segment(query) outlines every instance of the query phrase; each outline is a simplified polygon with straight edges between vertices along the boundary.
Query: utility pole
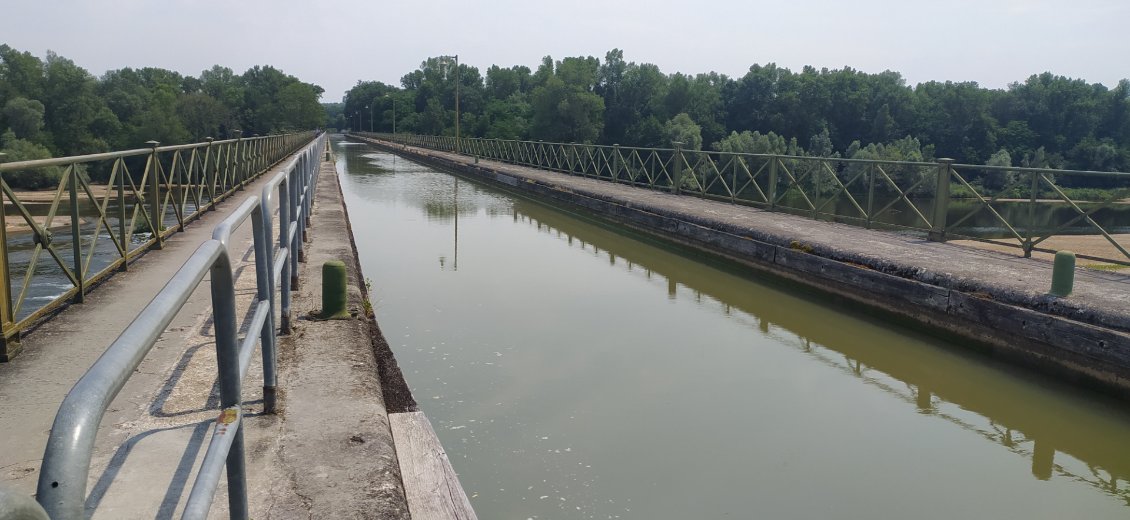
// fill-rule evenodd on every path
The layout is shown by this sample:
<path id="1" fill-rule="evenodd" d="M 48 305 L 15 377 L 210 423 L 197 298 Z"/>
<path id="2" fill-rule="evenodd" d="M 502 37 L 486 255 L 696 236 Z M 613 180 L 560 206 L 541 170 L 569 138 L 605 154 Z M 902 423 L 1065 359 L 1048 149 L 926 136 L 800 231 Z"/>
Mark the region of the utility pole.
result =
<path id="1" fill-rule="evenodd" d="M 461 153 L 460 136 L 460 79 L 458 55 L 454 55 L 452 56 L 440 56 L 440 58 L 445 60 L 450 59 L 454 59 L 455 69 L 455 113 L 455 134 L 456 152 Z"/>
<path id="2" fill-rule="evenodd" d="M 456 118 L 455 125 L 456 149 L 456 153 L 461 153 L 460 134 L 460 77 L 458 55 L 454 55 L 455 62 L 456 80 L 455 103 Z"/>
<path id="3" fill-rule="evenodd" d="M 391 93 L 386 93 L 383 97 L 390 99 L 392 106 L 392 133 L 395 134 L 396 132 L 396 117 L 395 96 Z"/>

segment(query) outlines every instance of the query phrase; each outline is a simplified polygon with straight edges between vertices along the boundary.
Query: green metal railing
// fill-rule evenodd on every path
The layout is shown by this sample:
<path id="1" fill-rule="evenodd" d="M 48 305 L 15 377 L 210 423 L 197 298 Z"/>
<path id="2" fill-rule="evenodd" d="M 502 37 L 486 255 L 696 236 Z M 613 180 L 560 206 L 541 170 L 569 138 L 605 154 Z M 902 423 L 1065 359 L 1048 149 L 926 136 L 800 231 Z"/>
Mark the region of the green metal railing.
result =
<path id="1" fill-rule="evenodd" d="M 131 260 L 149 249 L 161 249 L 165 239 L 313 139 L 313 132 L 307 132 L 162 147 L 151 141 L 148 148 L 80 156 L 0 164 L 0 187 L 4 208 L 0 215 L 0 360 L 6 360 L 18 353 L 19 334 L 68 302 L 82 302 L 89 289 L 118 270 L 127 270 Z M 34 177 L 49 180 L 51 190 L 35 192 L 14 190 L 9 179 Z"/>
<path id="2" fill-rule="evenodd" d="M 947 158 L 928 163 L 685 150 L 677 142 L 675 148 L 646 148 L 470 138 L 461 138 L 458 147 L 454 137 L 359 133 L 364 136 L 402 144 L 595 178 L 612 182 L 667 191 L 874 228 L 925 234 L 930 240 L 968 239 L 1018 249 L 1027 257 L 1034 252 L 1052 253 L 1061 249 L 1076 250 L 1078 257 L 1104 263 L 1130 265 L 1130 173 L 1085 171 L 958 164 Z M 1102 189 L 1079 190 L 1080 186 L 1098 186 Z"/>

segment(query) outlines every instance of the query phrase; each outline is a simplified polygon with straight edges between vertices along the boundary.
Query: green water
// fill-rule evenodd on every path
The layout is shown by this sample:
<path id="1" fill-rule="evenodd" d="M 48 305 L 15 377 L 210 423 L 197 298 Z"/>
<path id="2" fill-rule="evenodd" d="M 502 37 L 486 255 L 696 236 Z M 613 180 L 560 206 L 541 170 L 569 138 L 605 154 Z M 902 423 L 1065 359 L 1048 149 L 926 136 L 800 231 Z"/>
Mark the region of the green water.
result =
<path id="1" fill-rule="evenodd" d="M 644 241 L 594 220 L 476 185 L 361 145 L 335 141 L 339 171 L 366 276 L 370 278 L 376 315 L 422 410 L 428 414 L 481 519 L 940 518 L 1126 518 L 1130 513 L 1130 420 L 1125 405 L 999 365 L 928 336 L 872 319 L 731 266 L 705 262 L 691 253 Z"/>

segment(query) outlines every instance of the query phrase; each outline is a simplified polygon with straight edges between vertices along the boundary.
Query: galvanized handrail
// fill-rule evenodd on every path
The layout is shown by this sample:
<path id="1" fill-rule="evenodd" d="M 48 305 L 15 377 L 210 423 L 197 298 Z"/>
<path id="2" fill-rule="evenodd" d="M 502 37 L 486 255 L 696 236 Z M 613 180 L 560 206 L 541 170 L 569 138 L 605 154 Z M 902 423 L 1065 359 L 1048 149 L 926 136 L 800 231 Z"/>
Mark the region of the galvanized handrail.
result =
<path id="1" fill-rule="evenodd" d="M 277 187 L 285 196 L 278 202 L 282 228 L 297 229 L 275 243 L 269 231 L 272 213 L 270 197 L 252 196 L 216 228 L 211 239 L 201 245 L 165 286 L 82 377 L 64 399 L 50 433 L 37 487 L 37 500 L 54 520 L 83 518 L 86 487 L 97 430 L 106 409 L 206 274 L 210 274 L 222 411 L 214 429 L 212 439 L 185 508 L 184 518 L 205 518 L 218 484 L 220 466 L 226 464 L 230 513 L 233 518 L 248 518 L 242 434 L 241 382 L 249 366 L 257 337 L 253 332 L 239 342 L 233 276 L 228 242 L 232 231 L 250 219 L 253 225 L 257 292 L 249 331 L 259 331 L 264 367 L 264 410 L 270 414 L 275 408 L 274 272 L 273 257 L 286 261 L 296 249 L 309 219 L 309 205 L 297 205 L 299 201 L 310 201 L 316 182 L 319 157 L 326 143 L 323 133 L 294 157 L 264 188 L 264 196 Z M 289 278 L 281 279 L 284 299 L 292 287 Z"/>
<path id="2" fill-rule="evenodd" d="M 1112 196 L 1130 196 L 1130 173 L 961 164 L 947 158 L 933 162 L 877 160 L 691 150 L 680 148 L 655 148 L 470 138 L 400 134 L 376 134 L 360 132 L 354 135 L 466 155 L 661 190 L 864 226 L 924 233 L 930 240 L 967 239 L 1018 248 L 1028 257 L 1034 251 L 1055 252 L 1040 245 L 1051 238 L 1067 234 L 1100 236 L 1107 253 L 1077 254 L 1081 258 L 1130 266 L 1130 242 L 1114 235 L 1130 233 L 1130 200 L 1081 200 L 1063 187 L 1062 179 L 1078 179 L 1082 185 L 1098 180 L 1123 191 L 1106 190 Z"/>
<path id="3" fill-rule="evenodd" d="M 119 270 L 127 269 L 131 261 L 148 249 L 160 249 L 165 239 L 205 212 L 313 138 L 312 132 L 233 139 L 163 147 L 152 141 L 150 148 L 0 164 L 0 185 L 5 211 L 0 213 L 0 361 L 18 354 L 19 335 L 33 324 L 69 302 L 81 302 L 91 287 Z M 36 216 L 32 203 L 8 184 L 13 175 L 45 175 L 49 173 L 60 175 L 50 203 L 46 205 L 46 216 Z M 32 290 L 52 285 L 48 276 L 67 286 L 41 304 L 44 295 L 39 295 L 32 304 Z M 85 172 L 96 168 L 107 174 L 105 186 L 91 183 Z M 10 218 L 18 220 L 28 231 L 11 231 L 6 227 Z M 13 253 L 22 248 L 30 252 L 26 261 L 13 262 Z M 44 252 L 53 260 L 45 264 L 39 260 Z M 56 217 L 68 218 L 69 222 L 57 226 Z M 13 292 L 13 279 L 21 280 Z M 60 226 L 68 232 L 56 234 Z"/>

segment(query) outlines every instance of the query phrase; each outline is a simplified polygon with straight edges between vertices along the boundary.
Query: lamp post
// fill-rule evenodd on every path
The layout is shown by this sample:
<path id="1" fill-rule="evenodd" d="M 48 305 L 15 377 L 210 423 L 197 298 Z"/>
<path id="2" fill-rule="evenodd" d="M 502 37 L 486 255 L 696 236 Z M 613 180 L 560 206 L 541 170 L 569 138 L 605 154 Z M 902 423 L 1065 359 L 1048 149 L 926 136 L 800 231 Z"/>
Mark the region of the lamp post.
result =
<path id="1" fill-rule="evenodd" d="M 369 108 L 370 110 L 370 133 L 374 132 L 373 131 L 373 110 L 375 107 L 375 99 L 374 102 L 370 104 Z"/>
<path id="2" fill-rule="evenodd" d="M 396 132 L 396 118 L 395 101 L 395 97 L 390 93 L 386 93 L 383 97 L 390 99 L 392 106 L 392 133 L 395 134 Z"/>
<path id="3" fill-rule="evenodd" d="M 361 126 L 360 115 L 360 111 L 355 111 L 355 115 L 357 116 L 357 131 L 359 132 L 361 131 L 360 124 Z"/>
<path id="4" fill-rule="evenodd" d="M 458 65 L 458 55 L 454 55 L 452 56 L 440 56 L 439 58 L 444 60 L 453 59 L 455 66 L 455 78 L 456 82 L 455 99 L 455 110 L 456 114 L 455 121 L 455 133 L 456 153 L 460 153 L 461 149 L 460 142 L 460 98 L 459 94 L 460 90 L 460 77 Z"/>

